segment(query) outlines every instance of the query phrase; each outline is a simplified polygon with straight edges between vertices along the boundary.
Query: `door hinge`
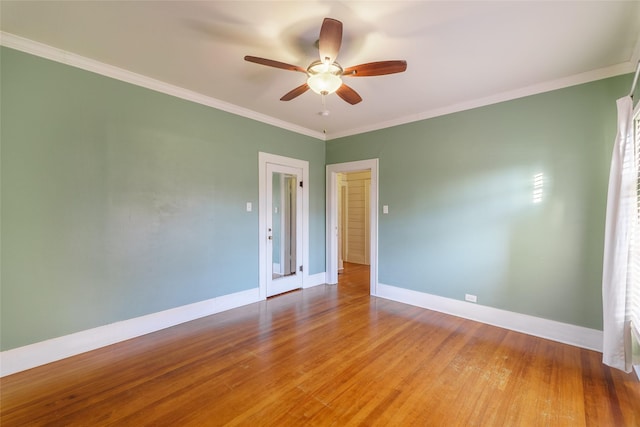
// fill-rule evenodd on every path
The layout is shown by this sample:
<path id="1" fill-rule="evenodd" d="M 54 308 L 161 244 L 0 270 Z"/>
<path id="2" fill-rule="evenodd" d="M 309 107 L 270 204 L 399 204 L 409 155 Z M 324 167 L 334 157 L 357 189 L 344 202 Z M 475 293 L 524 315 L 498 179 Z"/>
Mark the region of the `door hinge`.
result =
<path id="1" fill-rule="evenodd" d="M 301 189 L 302 187 L 303 189 L 303 181 L 300 181 L 299 185 Z"/>
<path id="2" fill-rule="evenodd" d="M 299 271 L 302 272 L 303 272 L 303 268 L 302 264 L 299 268 Z"/>

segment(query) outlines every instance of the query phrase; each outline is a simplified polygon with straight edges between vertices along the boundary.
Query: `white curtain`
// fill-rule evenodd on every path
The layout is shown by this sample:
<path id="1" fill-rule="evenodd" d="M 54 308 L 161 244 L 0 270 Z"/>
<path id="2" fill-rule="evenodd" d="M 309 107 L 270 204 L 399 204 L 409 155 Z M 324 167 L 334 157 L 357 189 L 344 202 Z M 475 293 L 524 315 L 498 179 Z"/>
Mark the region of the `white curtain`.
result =
<path id="1" fill-rule="evenodd" d="M 628 96 L 617 100 L 618 120 L 618 127 L 611 164 L 607 203 L 603 271 L 603 363 L 629 373 L 632 367 L 631 340 L 631 303 L 632 299 L 631 252 L 632 235 L 637 217 L 637 163 L 634 146 L 633 123 L 633 105 L 632 98 Z"/>

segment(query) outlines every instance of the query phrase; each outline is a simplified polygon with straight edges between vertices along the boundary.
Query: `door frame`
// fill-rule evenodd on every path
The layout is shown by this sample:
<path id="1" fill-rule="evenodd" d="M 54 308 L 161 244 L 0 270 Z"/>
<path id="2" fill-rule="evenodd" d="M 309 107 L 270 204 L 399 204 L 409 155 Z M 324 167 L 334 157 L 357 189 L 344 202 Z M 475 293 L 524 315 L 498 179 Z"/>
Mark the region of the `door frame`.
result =
<path id="1" fill-rule="evenodd" d="M 302 262 L 303 269 L 302 276 L 302 286 L 309 282 L 309 163 L 308 161 L 281 156 L 263 152 L 259 152 L 259 169 L 258 173 L 259 185 L 259 228 L 258 232 L 259 246 L 259 297 L 262 301 L 267 298 L 267 262 L 273 262 L 267 259 L 267 207 L 267 178 L 267 163 L 292 167 L 302 169 L 302 180 L 303 184 L 302 191 Z"/>
<path id="2" fill-rule="evenodd" d="M 342 173 L 369 170 L 371 179 L 370 193 L 369 230 L 370 260 L 370 295 L 377 295 L 378 270 L 378 174 L 379 158 L 326 165 L 326 284 L 337 284 L 338 280 L 338 199 L 339 193 L 337 183 L 337 174 Z"/>

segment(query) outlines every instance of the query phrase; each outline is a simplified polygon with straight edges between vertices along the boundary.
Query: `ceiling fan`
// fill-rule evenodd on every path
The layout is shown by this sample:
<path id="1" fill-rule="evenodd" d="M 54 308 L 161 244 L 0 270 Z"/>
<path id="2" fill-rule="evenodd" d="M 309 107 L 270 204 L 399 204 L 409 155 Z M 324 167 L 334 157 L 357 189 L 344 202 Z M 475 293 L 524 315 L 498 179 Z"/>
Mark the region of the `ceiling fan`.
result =
<path id="1" fill-rule="evenodd" d="M 357 77 L 376 76 L 404 72 L 408 66 L 405 60 L 396 60 L 372 62 L 344 68 L 336 62 L 342 40 L 343 23 L 331 18 L 325 18 L 321 27 L 318 44 L 320 59 L 313 62 L 306 68 L 277 61 L 253 56 L 244 56 L 246 61 L 282 69 L 304 73 L 307 75 L 307 81 L 289 92 L 280 98 L 281 101 L 289 101 L 301 95 L 310 89 L 319 94 L 324 96 L 335 92 L 341 98 L 350 104 L 355 105 L 363 100 L 355 90 L 343 83 L 341 77 Z"/>

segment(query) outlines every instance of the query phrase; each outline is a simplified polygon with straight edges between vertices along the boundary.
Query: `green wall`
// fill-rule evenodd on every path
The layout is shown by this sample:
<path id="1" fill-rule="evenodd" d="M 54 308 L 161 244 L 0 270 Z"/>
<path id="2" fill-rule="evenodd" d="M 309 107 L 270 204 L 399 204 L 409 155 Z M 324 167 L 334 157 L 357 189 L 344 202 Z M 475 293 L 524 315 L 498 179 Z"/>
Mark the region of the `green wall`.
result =
<path id="1" fill-rule="evenodd" d="M 327 143 L 327 164 L 379 157 L 379 282 L 386 284 L 460 300 L 468 293 L 477 295 L 479 304 L 597 329 L 602 328 L 601 283 L 605 207 L 609 166 L 616 129 L 616 99 L 627 94 L 631 80 L 629 76 L 622 76 L 364 134 L 333 140 Z M 533 204 L 533 180 L 539 172 L 544 178 L 542 202 Z M 389 215 L 382 214 L 382 205 L 389 205 Z"/>
<path id="2" fill-rule="evenodd" d="M 262 151 L 310 161 L 310 275 L 325 271 L 325 179 L 325 145 L 322 141 L 3 47 L 0 52 L 1 76 L 1 350 L 5 350 L 102 325 L 248 289 L 258 287 L 258 151 Z M 249 214 L 245 209 L 246 202 L 252 202 L 255 208 Z"/>
<path id="3" fill-rule="evenodd" d="M 373 158 L 380 158 L 379 282 L 460 300 L 471 292 L 481 304 L 597 329 L 602 325 L 600 291 L 604 214 L 609 164 L 615 131 L 615 100 L 628 92 L 630 76 L 623 76 L 360 135 L 323 142 L 271 126 L 2 47 L 0 51 L 1 253 L 1 350 L 8 349 L 126 319 L 256 287 L 258 283 L 258 151 L 263 151 L 310 161 L 310 275 L 325 271 L 325 164 Z M 532 203 L 533 175 L 544 173 L 543 201 Z M 245 212 L 245 202 L 254 202 L 254 212 Z M 382 215 L 382 205 L 389 205 L 390 214 Z"/>

